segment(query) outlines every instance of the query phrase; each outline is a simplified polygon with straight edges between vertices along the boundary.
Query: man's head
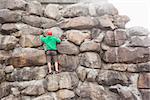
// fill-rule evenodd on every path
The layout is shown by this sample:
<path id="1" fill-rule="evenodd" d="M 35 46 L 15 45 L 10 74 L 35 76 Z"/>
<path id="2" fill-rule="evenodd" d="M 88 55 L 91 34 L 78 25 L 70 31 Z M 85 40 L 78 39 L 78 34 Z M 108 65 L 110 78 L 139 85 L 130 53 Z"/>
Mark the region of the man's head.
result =
<path id="1" fill-rule="evenodd" d="M 52 32 L 50 31 L 48 31 L 47 34 L 48 36 L 52 36 Z"/>

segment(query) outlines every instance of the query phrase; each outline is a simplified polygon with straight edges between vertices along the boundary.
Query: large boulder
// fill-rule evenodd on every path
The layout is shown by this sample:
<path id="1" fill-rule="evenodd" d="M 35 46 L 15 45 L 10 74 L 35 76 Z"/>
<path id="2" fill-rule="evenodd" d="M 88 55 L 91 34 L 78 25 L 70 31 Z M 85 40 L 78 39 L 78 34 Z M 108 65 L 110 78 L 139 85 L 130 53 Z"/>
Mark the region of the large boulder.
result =
<path id="1" fill-rule="evenodd" d="M 47 74 L 47 67 L 45 66 L 41 67 L 36 67 L 32 68 L 30 67 L 25 67 L 21 69 L 17 70 L 14 70 L 12 73 L 8 74 L 7 75 L 7 80 L 10 81 L 26 81 L 40 79 L 44 78 Z"/>
<path id="2" fill-rule="evenodd" d="M 14 67 L 11 65 L 7 66 L 4 68 L 4 70 L 6 74 L 10 73 L 14 71 Z"/>
<path id="3" fill-rule="evenodd" d="M 149 30 L 143 27 L 137 26 L 133 26 L 135 27 L 128 28 L 127 31 L 130 37 L 131 36 L 148 36 L 146 35 L 150 34 L 150 32 L 148 31 Z"/>
<path id="4" fill-rule="evenodd" d="M 13 82 L 9 84 L 11 84 L 11 86 L 17 87 L 21 90 L 21 94 L 23 95 L 36 96 L 43 94 L 46 92 L 44 84 L 45 80 L 34 80 L 32 81 L 17 82 Z M 29 97 L 28 99 L 30 100 Z"/>
<path id="5" fill-rule="evenodd" d="M 44 94 L 46 91 L 43 84 L 36 85 L 38 84 L 34 85 L 34 84 L 30 86 L 29 86 L 23 90 L 22 89 L 21 94 L 25 95 L 36 96 Z"/>
<path id="6" fill-rule="evenodd" d="M 94 82 L 97 80 L 95 80 L 98 75 L 99 71 L 98 69 L 94 69 L 88 68 L 81 66 L 79 66 L 76 71 L 78 76 L 81 81 L 85 81 L 85 80 L 90 82 Z"/>
<path id="7" fill-rule="evenodd" d="M 76 74 L 77 73 L 65 72 L 61 72 L 63 73 L 50 75 L 47 77 L 47 87 L 48 91 L 55 91 L 59 89 L 75 89 L 73 88 L 77 87 L 79 80 Z"/>
<path id="8" fill-rule="evenodd" d="M 89 17 L 85 17 L 81 16 L 82 17 L 77 17 L 70 19 L 64 19 L 64 20 L 60 22 L 60 27 L 64 29 L 71 29 L 69 28 L 76 29 L 89 29 L 94 27 L 98 25 L 98 22 L 95 20 Z"/>
<path id="9" fill-rule="evenodd" d="M 61 16 L 59 10 L 59 5 L 53 4 L 48 4 L 45 9 L 44 12 L 45 16 L 50 18 L 58 20 L 58 18 L 59 20 Z"/>
<path id="10" fill-rule="evenodd" d="M 32 48 L 15 48 L 17 49 L 13 49 L 15 50 L 13 51 L 11 59 L 10 58 L 8 62 L 14 66 L 15 67 L 20 67 L 29 66 L 40 65 L 44 65 L 46 63 L 46 59 L 45 52 L 42 50 L 40 50 Z"/>
<path id="11" fill-rule="evenodd" d="M 10 52 L 8 51 L 0 50 L 0 63 L 6 63 L 11 56 Z"/>
<path id="12" fill-rule="evenodd" d="M 2 100 L 17 100 L 22 99 L 22 98 L 18 96 L 15 96 L 12 94 L 9 95 L 1 99 Z"/>
<path id="13" fill-rule="evenodd" d="M 83 42 L 80 47 L 80 51 L 82 52 L 91 51 L 96 52 L 94 51 L 99 52 L 100 52 L 100 43 L 97 43 L 93 41 L 88 41 L 88 40 L 84 42 Z"/>
<path id="14" fill-rule="evenodd" d="M 132 65 L 127 67 L 127 71 L 132 72 L 150 72 L 150 62 L 145 62 L 147 63 L 140 63 L 136 65 L 134 64 L 130 64 Z"/>
<path id="15" fill-rule="evenodd" d="M 50 94 L 46 94 L 39 96 L 33 99 L 34 100 L 42 100 L 40 99 L 47 100 L 54 100 L 54 97 Z"/>
<path id="16" fill-rule="evenodd" d="M 25 10 L 26 6 L 27 6 L 27 2 L 26 2 L 23 0 L 6 0 L 6 3 L 5 8 L 11 9 L 12 10 L 16 10 L 20 9 L 21 10 Z"/>
<path id="17" fill-rule="evenodd" d="M 118 72 L 116 71 L 102 70 L 99 72 L 99 74 L 97 78 L 97 82 L 102 85 L 110 86 L 118 84 L 127 85 L 131 84 L 130 83 L 130 81 L 128 75 L 127 75 L 124 73 Z"/>
<path id="18" fill-rule="evenodd" d="M 14 32 L 17 32 L 18 30 L 15 24 L 11 23 L 12 24 L 3 24 L 1 30 L 2 28 L 2 34 L 7 34 L 5 33 L 10 34 Z"/>
<path id="19" fill-rule="evenodd" d="M 0 9 L 5 9 L 18 10 L 25 10 L 27 4 L 28 3 L 23 0 L 1 0 L 0 3 Z"/>
<path id="20" fill-rule="evenodd" d="M 112 46 L 120 46 L 124 44 L 127 39 L 127 35 L 125 30 L 121 29 L 117 29 L 113 32 L 114 31 L 107 31 L 104 38 L 104 41 L 107 45 Z"/>
<path id="21" fill-rule="evenodd" d="M 0 9 L 4 9 L 6 4 L 6 0 L 0 0 Z"/>
<path id="22" fill-rule="evenodd" d="M 103 67 L 102 69 L 109 70 L 122 71 L 126 71 L 126 70 L 130 72 L 134 71 L 134 68 L 138 66 L 135 64 L 123 64 L 119 63 L 116 63 L 112 64 L 103 64 L 102 68 Z M 135 68 L 135 70 L 136 70 L 136 69 Z"/>
<path id="23" fill-rule="evenodd" d="M 0 23 L 11 22 L 17 22 L 21 20 L 21 18 L 20 14 L 14 12 L 7 9 L 1 9 L 0 12 Z"/>
<path id="24" fill-rule="evenodd" d="M 94 69 L 90 69 L 88 73 L 87 74 L 87 79 L 86 80 L 90 82 L 95 82 L 96 80 L 97 75 L 98 77 L 99 71 L 100 70 Z"/>
<path id="25" fill-rule="evenodd" d="M 32 2 L 28 2 L 27 9 L 27 11 L 31 14 L 42 16 L 43 14 L 43 9 L 41 3 L 37 1 L 30 1 Z"/>
<path id="26" fill-rule="evenodd" d="M 89 38 L 90 36 L 90 34 L 87 34 L 77 30 L 70 30 L 65 33 L 68 40 L 78 45 L 80 45 L 84 40 Z"/>
<path id="27" fill-rule="evenodd" d="M 76 45 L 72 43 L 67 41 L 66 39 L 65 41 L 63 41 L 59 44 L 57 45 L 58 49 L 59 54 L 60 53 L 67 54 L 75 54 L 75 55 L 79 53 L 79 49 Z"/>
<path id="28" fill-rule="evenodd" d="M 34 85 L 44 85 L 46 81 L 45 79 L 40 79 L 42 80 L 37 80 L 25 81 L 21 81 L 11 82 L 7 82 L 11 85 L 10 86 L 14 87 L 18 87 L 20 91 L 21 90 L 22 90 L 28 87 L 30 87 Z"/>
<path id="29" fill-rule="evenodd" d="M 55 74 L 47 76 L 47 84 L 46 87 L 47 85 L 47 90 L 50 91 L 57 91 L 59 88 L 59 76 Z M 66 79 L 67 79 L 67 78 L 66 77 Z"/>
<path id="30" fill-rule="evenodd" d="M 29 15 L 30 16 L 26 15 L 24 16 L 22 16 L 22 22 L 23 22 L 32 26 L 36 27 L 40 27 L 41 25 L 41 18 L 37 16 Z"/>
<path id="31" fill-rule="evenodd" d="M 117 93 L 120 97 L 121 98 L 124 100 L 141 100 L 141 98 L 140 94 L 136 94 L 135 91 L 131 90 L 135 87 L 131 87 L 123 86 L 119 84 L 112 86 L 109 87 L 109 88 L 111 91 Z"/>
<path id="32" fill-rule="evenodd" d="M 73 91 L 65 89 L 57 91 L 56 96 L 57 94 L 57 97 L 61 100 L 65 100 L 70 99 L 74 97 L 75 97 L 75 93 Z"/>
<path id="33" fill-rule="evenodd" d="M 77 70 L 76 71 L 76 72 L 78 76 L 81 81 L 85 81 L 87 74 L 88 73 L 90 69 L 86 68 L 82 66 L 78 66 Z"/>
<path id="34" fill-rule="evenodd" d="M 101 68 L 101 59 L 98 53 L 92 52 L 84 52 L 86 53 L 82 53 L 79 55 L 80 59 L 80 64 L 86 67 L 91 68 Z"/>
<path id="35" fill-rule="evenodd" d="M 105 99 L 106 93 L 104 90 L 104 87 L 101 86 L 97 84 L 89 82 L 82 82 L 84 83 L 80 83 L 77 88 L 76 90 L 76 94 L 80 97 L 78 98 L 81 98 L 81 100 L 106 100 L 108 99 Z M 84 99 L 85 98 L 87 99 Z"/>
<path id="36" fill-rule="evenodd" d="M 33 99 L 33 97 L 30 97 L 28 96 L 38 96 L 44 94 L 46 92 L 45 85 L 46 80 L 44 79 L 41 80 L 36 80 L 28 81 L 16 82 L 18 81 L 14 82 L 10 82 L 6 84 L 8 84 L 12 87 L 13 87 L 13 88 L 11 88 L 10 87 L 12 94 L 16 97 L 18 97 L 19 96 L 20 98 L 20 94 L 25 96 L 21 96 L 22 99 L 25 100 L 31 100 L 31 98 Z M 18 98 L 16 99 L 12 99 L 14 100 L 18 100 Z M 19 90 L 18 93 L 14 93 L 17 92 L 17 91 L 18 90 Z M 14 91 L 14 87 L 15 89 L 17 89 L 17 90 L 15 90 Z M 8 99 L 3 99 L 6 100 L 10 100 Z"/>
<path id="37" fill-rule="evenodd" d="M 16 24 L 16 26 L 19 31 L 18 33 L 20 33 L 22 35 L 38 35 L 36 34 L 42 31 L 42 29 L 34 27 L 31 26 L 26 24 L 21 23 L 17 23 L 19 24 Z"/>
<path id="38" fill-rule="evenodd" d="M 142 100 L 148 100 L 146 99 L 150 98 L 150 94 L 149 96 L 150 92 L 150 89 L 140 89 L 141 94 L 142 96 Z"/>
<path id="39" fill-rule="evenodd" d="M 130 43 L 129 45 L 135 47 L 150 47 L 150 37 L 146 36 L 133 36 L 132 38 L 131 36 Z"/>
<path id="40" fill-rule="evenodd" d="M 96 11 L 99 16 L 106 15 L 104 14 L 111 15 L 117 15 L 118 14 L 118 10 L 112 5 L 114 4 L 108 3 L 103 3 L 101 4 L 100 4 Z"/>
<path id="41" fill-rule="evenodd" d="M 26 47 L 37 47 L 42 45 L 42 43 L 39 36 L 29 35 L 22 35 L 19 42 L 21 46 L 25 48 Z"/>
<path id="42" fill-rule="evenodd" d="M 145 89 L 150 89 L 150 82 L 149 84 L 150 78 L 150 73 L 144 73 L 140 74 L 138 81 L 138 88 Z"/>
<path id="43" fill-rule="evenodd" d="M 113 24 L 119 28 L 125 28 L 126 23 L 130 21 L 130 18 L 128 16 L 124 15 L 115 15 L 113 19 Z"/>
<path id="44" fill-rule="evenodd" d="M 16 37 L 7 35 L 0 35 L 0 42 L 1 40 L 0 47 L 1 51 L 2 49 L 5 50 L 10 50 L 14 48 L 15 48 L 16 44 L 17 44 L 18 40 Z"/>
<path id="45" fill-rule="evenodd" d="M 75 5 L 70 5 L 63 9 L 62 12 L 62 16 L 65 17 L 74 17 L 83 16 L 87 16 L 89 12 L 88 9 L 88 7 L 80 4 L 73 4 Z"/>
<path id="46" fill-rule="evenodd" d="M 55 20 L 46 18 L 45 17 L 41 17 L 32 15 L 26 15 L 22 17 L 22 21 L 27 24 L 28 24 L 34 27 L 48 28 L 50 28 L 56 26 L 57 26 L 57 24 Z"/>
<path id="47" fill-rule="evenodd" d="M 5 73 L 3 69 L 0 69 L 0 84 L 3 80 L 4 82 L 5 77 Z"/>
<path id="48" fill-rule="evenodd" d="M 74 71 L 73 73 L 69 72 L 63 72 L 65 73 L 60 73 L 59 76 L 60 77 L 59 80 L 59 88 L 62 89 L 73 89 L 77 87 L 79 80 L 76 73 Z"/>
<path id="49" fill-rule="evenodd" d="M 105 15 L 103 16 L 97 18 L 97 19 L 99 23 L 99 27 L 102 28 L 106 28 L 115 29 L 115 27 L 113 23 L 113 21 L 111 17 L 112 16 Z"/>
<path id="50" fill-rule="evenodd" d="M 41 23 L 41 28 L 47 29 L 52 28 L 56 28 L 57 24 L 57 22 L 55 20 L 43 17 L 40 17 Z M 58 30 L 59 30 L 59 29 L 58 28 Z M 53 32 L 53 31 L 52 30 L 52 32 Z"/>
<path id="51" fill-rule="evenodd" d="M 149 48 L 142 48 L 138 47 L 134 48 L 126 47 L 117 47 L 113 48 L 110 48 L 104 53 L 103 60 L 109 63 L 116 63 L 114 62 L 121 63 L 132 63 L 145 62 L 149 61 L 150 57 L 149 59 L 150 51 L 149 53 Z"/>
<path id="52" fill-rule="evenodd" d="M 0 100 L 3 96 L 4 97 L 10 94 L 11 90 L 9 89 L 11 89 L 9 84 L 4 82 L 5 83 L 1 83 L 0 86 Z"/>
<path id="53" fill-rule="evenodd" d="M 77 67 L 79 63 L 79 60 L 78 56 L 74 56 L 64 55 L 59 55 L 58 58 L 59 63 L 61 66 L 62 70 L 67 71 L 75 71 L 75 70 Z"/>
<path id="54" fill-rule="evenodd" d="M 96 39 L 97 37 L 99 37 L 100 34 L 102 35 L 104 32 L 103 33 L 101 29 L 98 28 L 93 28 L 93 29 L 91 29 L 91 37 L 92 39 Z M 102 33 L 102 34 L 101 33 Z"/>

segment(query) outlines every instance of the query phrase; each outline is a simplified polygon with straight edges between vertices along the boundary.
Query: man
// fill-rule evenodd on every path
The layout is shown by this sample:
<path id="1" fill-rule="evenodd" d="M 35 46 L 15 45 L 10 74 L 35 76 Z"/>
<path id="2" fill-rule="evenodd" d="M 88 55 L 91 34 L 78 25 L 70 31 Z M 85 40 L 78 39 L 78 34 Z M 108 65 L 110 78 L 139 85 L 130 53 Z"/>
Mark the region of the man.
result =
<path id="1" fill-rule="evenodd" d="M 49 71 L 49 73 L 52 73 L 51 67 L 51 63 L 52 57 L 55 63 L 55 71 L 58 73 L 59 72 L 58 65 L 57 50 L 57 45 L 56 47 L 57 43 L 60 43 L 62 41 L 60 39 L 54 36 L 52 36 L 52 32 L 48 31 L 47 34 L 46 38 L 45 36 L 44 38 L 41 34 L 40 36 L 40 40 L 46 45 L 46 48 L 47 60 Z"/>

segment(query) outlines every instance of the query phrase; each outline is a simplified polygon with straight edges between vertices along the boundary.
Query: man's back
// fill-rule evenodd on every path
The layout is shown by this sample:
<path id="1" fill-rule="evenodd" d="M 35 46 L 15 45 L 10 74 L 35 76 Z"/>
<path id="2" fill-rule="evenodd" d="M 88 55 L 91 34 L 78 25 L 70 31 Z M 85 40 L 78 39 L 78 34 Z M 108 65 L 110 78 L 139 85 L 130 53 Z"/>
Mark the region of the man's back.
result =
<path id="1" fill-rule="evenodd" d="M 58 38 L 54 36 L 45 36 L 47 37 L 40 36 L 41 41 L 44 43 L 45 43 L 46 47 L 46 50 L 57 50 L 57 48 L 56 44 L 61 42 L 62 41 Z"/>

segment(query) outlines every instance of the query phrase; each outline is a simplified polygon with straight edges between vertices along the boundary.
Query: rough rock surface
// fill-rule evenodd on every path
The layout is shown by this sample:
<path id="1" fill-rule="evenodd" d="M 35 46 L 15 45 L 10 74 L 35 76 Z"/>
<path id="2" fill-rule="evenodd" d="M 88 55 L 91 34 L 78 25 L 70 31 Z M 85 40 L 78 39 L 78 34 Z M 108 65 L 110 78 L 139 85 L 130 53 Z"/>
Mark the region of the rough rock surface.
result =
<path id="1" fill-rule="evenodd" d="M 107 85 L 111 85 L 109 86 L 118 84 L 127 85 L 131 82 L 130 81 L 129 78 L 127 77 L 129 76 L 124 73 L 122 73 L 115 71 L 110 71 L 106 70 L 105 72 L 105 70 L 101 70 L 99 73 L 98 77 L 97 78 L 97 82 L 100 84 Z"/>
<path id="2" fill-rule="evenodd" d="M 60 66 L 61 65 L 62 70 L 69 71 L 76 71 L 74 70 L 78 67 L 79 61 L 79 57 L 77 56 L 72 56 L 66 55 L 62 54 L 64 55 L 59 55 L 58 59 L 59 61 Z"/>
<path id="3" fill-rule="evenodd" d="M 89 12 L 87 7 L 83 5 L 79 4 L 75 4 L 77 5 L 72 5 L 68 6 L 62 10 L 62 13 L 63 17 L 74 17 L 83 16 L 87 16 Z"/>
<path id="4" fill-rule="evenodd" d="M 118 10 L 110 3 L 101 3 L 103 4 L 99 6 L 97 10 L 98 15 L 101 16 L 106 14 L 109 15 L 117 15 L 118 14 Z"/>
<path id="5" fill-rule="evenodd" d="M 37 47 L 42 45 L 42 41 L 41 43 L 39 36 L 29 35 L 22 35 L 20 38 L 19 44 L 20 42 L 20 44 L 23 48 L 28 47 Z"/>
<path id="6" fill-rule="evenodd" d="M 95 41 L 86 41 L 82 43 L 80 47 L 80 51 L 82 52 L 91 51 L 95 51 L 100 52 L 100 44 L 98 43 L 93 42 Z"/>
<path id="7" fill-rule="evenodd" d="M 21 20 L 21 16 L 17 13 L 14 12 L 7 9 L 1 9 L 0 12 L 0 23 L 11 22 L 16 22 Z"/>
<path id="8" fill-rule="evenodd" d="M 132 27 L 127 30 L 129 35 L 132 36 L 146 36 L 150 33 L 149 32 L 146 28 L 138 26 L 133 26 L 135 27 Z"/>
<path id="9" fill-rule="evenodd" d="M 136 63 L 145 61 L 145 62 L 149 61 L 149 57 L 150 53 L 149 52 L 149 48 L 142 48 L 138 47 L 136 48 L 120 47 L 119 48 L 117 47 L 113 48 L 107 49 L 109 50 L 105 52 L 104 57 L 103 56 L 104 61 L 112 63 L 116 63 L 114 62 L 119 63 Z"/>
<path id="10" fill-rule="evenodd" d="M 114 46 L 120 46 L 124 44 L 127 39 L 126 31 L 122 29 L 118 29 L 113 32 L 114 31 L 108 31 L 105 36 L 104 39 L 104 40 L 107 45 Z"/>
<path id="11" fill-rule="evenodd" d="M 10 91 L 10 85 L 6 83 L 1 83 L 0 86 L 1 90 L 0 88 L 0 98 L 4 97 L 5 96 L 9 95 Z"/>
<path id="12" fill-rule="evenodd" d="M 133 36 L 135 37 L 132 37 L 130 42 L 132 43 L 128 45 L 131 45 L 129 46 L 136 47 L 150 47 L 150 37 L 146 36 L 141 37 L 137 36 Z"/>
<path id="13" fill-rule="evenodd" d="M 47 5 L 44 12 L 45 16 L 49 17 L 50 18 L 58 20 L 61 16 L 60 17 L 59 6 L 54 4 L 50 4 L 48 5 Z"/>
<path id="14" fill-rule="evenodd" d="M 46 63 L 46 61 L 45 52 L 43 50 L 39 50 L 32 48 L 18 48 L 14 49 L 14 50 L 12 54 L 12 57 L 10 58 L 9 63 L 13 65 L 15 67 L 31 66 L 36 65 L 42 65 Z"/>
<path id="15" fill-rule="evenodd" d="M 45 66 L 41 67 L 33 67 L 35 68 L 26 67 L 19 70 L 15 70 L 10 74 L 7 75 L 7 80 L 10 81 L 26 81 L 38 79 L 41 79 L 45 77 L 47 73 L 47 67 Z"/>
<path id="16" fill-rule="evenodd" d="M 48 83 L 47 81 L 47 87 L 48 91 L 55 91 L 59 89 L 72 89 L 76 87 L 77 87 L 79 81 L 77 76 L 76 73 L 68 72 L 63 72 L 63 73 L 51 75 L 50 74 L 47 78 Z"/>
<path id="17" fill-rule="evenodd" d="M 130 19 L 128 16 L 119 14 L 117 8 L 105 0 L 0 0 L 0 100 L 148 100 L 150 96 L 150 33 L 146 28 L 139 26 L 128 28 L 125 26 Z M 60 72 L 55 71 L 54 62 L 52 59 L 52 74 L 48 73 L 47 59 L 45 50 L 45 45 L 41 42 L 39 36 L 42 35 L 47 36 L 47 31 L 52 31 L 53 35 L 61 39 L 61 43 L 57 44 L 57 51 L 59 68 Z M 43 30 L 44 34 L 40 34 Z"/>
<path id="18" fill-rule="evenodd" d="M 18 40 L 16 37 L 7 35 L 0 35 L 0 41 L 1 41 L 0 45 L 0 49 L 3 50 L 10 50 L 14 48 L 15 48 L 16 45 Z"/>
<path id="19" fill-rule="evenodd" d="M 2 50 L 0 50 L 0 62 L 3 63 L 8 61 L 8 60 L 11 56 L 10 52 Z"/>
<path id="20" fill-rule="evenodd" d="M 43 9 L 41 3 L 36 1 L 32 1 L 28 3 L 27 9 L 30 14 L 42 16 L 43 14 Z"/>
<path id="21" fill-rule="evenodd" d="M 97 54 L 99 53 L 89 52 L 85 52 L 87 53 L 83 53 L 79 55 L 80 57 L 80 64 L 87 67 L 92 68 L 101 68 L 101 59 L 99 55 Z"/>
<path id="22" fill-rule="evenodd" d="M 67 19 L 63 20 L 60 24 L 60 27 L 64 29 L 71 29 L 69 28 L 76 29 L 89 29 L 94 27 L 98 25 L 98 23 L 96 21 L 89 17 L 85 17 L 81 16 L 82 17 L 76 17 L 71 19 Z"/>
<path id="23" fill-rule="evenodd" d="M 76 45 L 80 45 L 84 40 L 89 38 L 90 37 L 89 34 L 87 34 L 77 30 L 70 30 L 65 33 L 68 40 L 76 44 Z"/>
<path id="24" fill-rule="evenodd" d="M 59 53 L 70 54 L 78 54 L 79 52 L 79 48 L 74 44 L 70 42 L 66 41 L 62 41 L 57 47 L 58 47 L 58 51 Z"/>

